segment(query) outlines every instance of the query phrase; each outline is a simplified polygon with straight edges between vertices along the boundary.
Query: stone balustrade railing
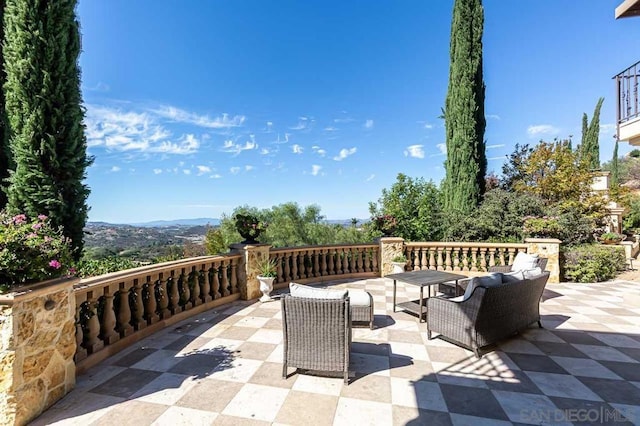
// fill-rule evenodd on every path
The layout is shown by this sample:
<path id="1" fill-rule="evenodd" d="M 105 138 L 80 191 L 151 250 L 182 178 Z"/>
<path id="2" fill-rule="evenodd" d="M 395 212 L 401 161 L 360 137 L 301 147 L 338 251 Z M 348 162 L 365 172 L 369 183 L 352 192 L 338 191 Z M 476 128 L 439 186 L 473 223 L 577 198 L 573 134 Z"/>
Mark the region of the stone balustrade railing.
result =
<path id="1" fill-rule="evenodd" d="M 466 272 L 486 272 L 490 266 L 511 264 L 519 251 L 527 252 L 528 244 L 506 243 L 472 243 L 450 242 L 427 242 L 413 243 L 407 242 L 404 246 L 404 253 L 408 260 L 408 270 L 440 270 Z"/>
<path id="2" fill-rule="evenodd" d="M 291 281 L 300 282 L 320 282 L 338 278 L 354 278 L 379 276 L 379 244 L 355 244 L 352 245 L 310 246 L 302 247 L 270 249 L 269 258 L 275 260 L 277 265 L 277 276 L 274 282 L 277 289 L 287 286 Z"/>
<path id="3" fill-rule="evenodd" d="M 168 325 L 200 312 L 238 299 L 244 270 L 243 260 L 240 255 L 200 257 L 142 267 L 81 280 L 74 288 L 76 303 L 76 336 L 77 348 L 75 357 L 77 369 L 82 371 L 146 336 Z"/>

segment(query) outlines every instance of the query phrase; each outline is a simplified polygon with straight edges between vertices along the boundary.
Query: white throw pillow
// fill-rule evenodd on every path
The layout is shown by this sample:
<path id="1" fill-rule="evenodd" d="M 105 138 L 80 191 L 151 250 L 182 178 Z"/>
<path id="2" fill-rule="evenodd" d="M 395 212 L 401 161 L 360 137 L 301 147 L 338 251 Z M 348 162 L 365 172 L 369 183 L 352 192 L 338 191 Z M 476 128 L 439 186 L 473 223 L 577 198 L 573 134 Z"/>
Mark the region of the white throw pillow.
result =
<path id="1" fill-rule="evenodd" d="M 474 289 L 479 286 L 486 287 L 490 287 L 500 285 L 502 284 L 502 273 L 492 273 L 487 275 L 479 277 L 475 277 L 470 280 L 468 284 L 463 297 L 463 301 L 468 300 L 472 293 Z"/>
<path id="2" fill-rule="evenodd" d="M 511 268 L 512 271 L 516 271 L 529 270 L 534 268 L 537 266 L 538 258 L 538 254 L 529 254 L 522 252 L 518 252 L 514 260 L 513 264 Z"/>
<path id="3" fill-rule="evenodd" d="M 291 282 L 289 286 L 291 296 L 296 297 L 315 299 L 345 299 L 348 295 L 348 290 L 346 289 L 335 290 L 311 287 Z"/>
<path id="4" fill-rule="evenodd" d="M 529 270 L 522 271 L 525 279 L 528 279 L 536 277 L 542 273 L 542 271 L 540 267 L 536 267 Z"/>
<path id="5" fill-rule="evenodd" d="M 503 273 L 503 282 L 506 283 L 511 283 L 519 281 L 525 279 L 524 275 L 524 271 L 514 271 L 507 273 Z"/>

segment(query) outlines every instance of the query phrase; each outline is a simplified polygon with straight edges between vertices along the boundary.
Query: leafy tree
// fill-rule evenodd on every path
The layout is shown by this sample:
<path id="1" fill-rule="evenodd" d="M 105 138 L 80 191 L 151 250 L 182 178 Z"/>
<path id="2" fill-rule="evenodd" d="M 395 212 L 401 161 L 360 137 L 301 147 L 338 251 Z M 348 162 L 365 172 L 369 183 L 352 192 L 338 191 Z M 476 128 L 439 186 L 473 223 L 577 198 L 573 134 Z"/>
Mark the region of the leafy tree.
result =
<path id="1" fill-rule="evenodd" d="M 611 185 L 616 188 L 619 184 L 619 179 L 618 156 L 618 140 L 616 140 L 614 148 L 613 155 L 611 163 Z"/>
<path id="2" fill-rule="evenodd" d="M 372 216 L 385 215 L 393 216 L 397 221 L 395 235 L 410 241 L 430 241 L 437 240 L 441 234 L 439 217 L 442 211 L 439 190 L 433 182 L 418 178 L 414 179 L 399 172 L 396 181 L 389 190 L 383 189 L 382 194 L 377 203 L 369 203 L 369 210 Z"/>
<path id="3" fill-rule="evenodd" d="M 61 226 L 65 236 L 71 239 L 75 259 L 80 257 L 83 245 L 83 229 L 87 219 L 88 207 L 86 203 L 89 192 L 88 187 L 82 183 L 92 159 L 87 156 L 83 120 L 84 116 L 80 88 L 80 73 L 77 62 L 80 51 L 80 34 L 75 12 L 76 0 L 37 1 L 33 0 L 7 0 L 4 18 L 4 55 L 6 110 L 11 130 L 10 144 L 16 169 L 8 179 L 8 210 L 14 213 L 23 213 L 34 217 L 41 213 L 49 216 L 54 226 Z"/>
<path id="4" fill-rule="evenodd" d="M 485 190 L 485 177 L 487 165 L 484 136 L 486 123 L 484 113 L 485 86 L 483 76 L 482 40 L 484 17 L 481 0 L 455 0 L 453 11 L 450 42 L 450 62 L 449 83 L 444 112 L 446 135 L 447 158 L 445 163 L 446 175 L 443 185 L 444 204 L 446 209 L 468 212 L 478 205 Z"/>
<path id="5" fill-rule="evenodd" d="M 224 236 L 222 232 L 219 228 L 209 228 L 205 235 L 205 242 L 206 254 L 213 255 L 226 252 L 228 249 L 228 245 L 225 244 Z"/>
<path id="6" fill-rule="evenodd" d="M 500 179 L 500 187 L 507 190 L 513 190 L 516 183 L 525 179 L 524 168 L 534 150 L 527 144 L 521 145 L 516 143 L 513 153 L 508 156 L 508 161 L 503 164 L 502 169 L 502 175 Z"/>
<path id="7" fill-rule="evenodd" d="M 600 111 L 605 98 L 600 97 L 597 103 L 590 123 L 588 127 L 586 126 L 587 116 L 586 114 L 583 115 L 582 138 L 582 142 L 580 146 L 580 152 L 582 157 L 586 158 L 587 161 L 592 169 L 600 169 L 599 146 L 599 137 L 600 127 L 599 123 L 600 119 Z"/>

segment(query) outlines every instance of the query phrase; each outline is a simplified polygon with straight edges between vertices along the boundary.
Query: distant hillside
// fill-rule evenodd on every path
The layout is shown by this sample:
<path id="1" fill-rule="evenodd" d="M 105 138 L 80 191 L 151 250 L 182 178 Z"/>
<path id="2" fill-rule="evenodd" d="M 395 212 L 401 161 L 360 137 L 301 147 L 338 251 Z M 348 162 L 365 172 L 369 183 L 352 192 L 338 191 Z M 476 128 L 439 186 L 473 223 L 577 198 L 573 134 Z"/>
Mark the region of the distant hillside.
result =
<path id="1" fill-rule="evenodd" d="M 131 223 L 130 225 L 134 226 L 143 227 L 167 227 L 180 225 L 185 226 L 201 226 L 206 225 L 217 226 L 220 224 L 220 220 L 216 218 L 195 218 L 191 219 L 162 220 L 139 223 Z"/>

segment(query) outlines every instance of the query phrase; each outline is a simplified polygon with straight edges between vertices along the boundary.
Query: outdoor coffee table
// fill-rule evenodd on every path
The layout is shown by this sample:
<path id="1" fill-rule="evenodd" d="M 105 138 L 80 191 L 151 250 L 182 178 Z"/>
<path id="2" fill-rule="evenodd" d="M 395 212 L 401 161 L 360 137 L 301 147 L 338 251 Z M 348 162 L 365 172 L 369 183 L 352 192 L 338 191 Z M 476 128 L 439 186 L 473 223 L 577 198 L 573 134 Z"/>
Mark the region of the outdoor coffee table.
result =
<path id="1" fill-rule="evenodd" d="M 422 322 L 427 310 L 426 306 L 424 306 L 423 288 L 428 285 L 428 297 L 431 297 L 431 287 L 449 281 L 455 281 L 457 290 L 458 280 L 467 278 L 467 276 L 448 272 L 433 270 L 422 270 L 386 275 L 385 278 L 393 279 L 393 311 L 396 312 L 396 307 L 399 307 L 408 312 L 418 315 L 419 322 Z M 397 281 L 420 287 L 420 296 L 418 301 L 412 301 L 396 304 L 396 287 Z"/>

